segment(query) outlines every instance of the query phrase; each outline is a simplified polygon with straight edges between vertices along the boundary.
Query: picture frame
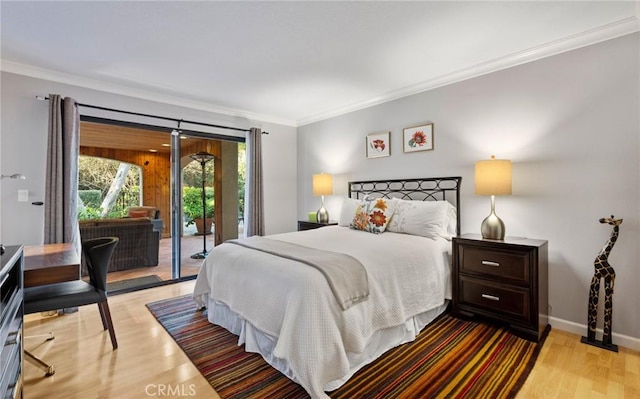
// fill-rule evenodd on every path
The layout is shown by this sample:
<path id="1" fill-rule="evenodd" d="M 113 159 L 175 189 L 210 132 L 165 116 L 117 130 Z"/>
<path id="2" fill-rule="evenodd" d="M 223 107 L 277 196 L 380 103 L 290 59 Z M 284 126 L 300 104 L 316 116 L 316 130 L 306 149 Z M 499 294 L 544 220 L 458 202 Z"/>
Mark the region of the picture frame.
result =
<path id="1" fill-rule="evenodd" d="M 381 132 L 370 134 L 366 136 L 366 158 L 374 158 L 385 157 L 390 156 L 390 131 Z"/>
<path id="2" fill-rule="evenodd" d="M 433 123 L 426 123 L 421 125 L 410 127 L 403 129 L 403 152 L 406 153 L 422 151 L 433 150 L 434 148 L 433 134 L 434 130 Z"/>

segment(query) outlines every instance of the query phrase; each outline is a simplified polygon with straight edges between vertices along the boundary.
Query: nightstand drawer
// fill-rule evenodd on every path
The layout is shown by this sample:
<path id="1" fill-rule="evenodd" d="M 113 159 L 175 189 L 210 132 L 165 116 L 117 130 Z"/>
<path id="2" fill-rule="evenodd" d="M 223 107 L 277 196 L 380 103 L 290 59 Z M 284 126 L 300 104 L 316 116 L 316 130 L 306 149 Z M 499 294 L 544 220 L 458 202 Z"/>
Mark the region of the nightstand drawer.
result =
<path id="1" fill-rule="evenodd" d="M 530 321 L 529 290 L 513 287 L 501 285 L 494 285 L 480 280 L 461 277 L 460 282 L 460 288 L 461 290 L 459 294 L 460 304 L 466 304 L 485 309 L 492 312 L 497 312 L 526 321 Z"/>
<path id="2" fill-rule="evenodd" d="M 529 252 L 505 249 L 501 250 L 483 248 L 471 245 L 467 245 L 461 244 L 459 248 L 460 266 L 459 273 L 465 273 L 485 275 L 496 277 L 502 280 L 510 280 L 524 284 L 528 284 L 530 279 Z"/>

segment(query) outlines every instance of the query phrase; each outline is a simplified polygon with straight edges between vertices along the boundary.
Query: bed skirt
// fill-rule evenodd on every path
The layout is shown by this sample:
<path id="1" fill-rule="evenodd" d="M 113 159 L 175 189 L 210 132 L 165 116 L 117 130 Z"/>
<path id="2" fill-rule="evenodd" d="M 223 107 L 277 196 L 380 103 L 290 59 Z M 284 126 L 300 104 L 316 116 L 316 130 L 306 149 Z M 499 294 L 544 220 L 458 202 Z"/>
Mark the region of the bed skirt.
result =
<path id="1" fill-rule="evenodd" d="M 434 320 L 447 309 L 449 301 L 445 300 L 442 305 L 408 319 L 404 324 L 375 332 L 368 341 L 367 347 L 363 353 L 348 353 L 350 369 L 346 375 L 325 385 L 324 390 L 331 391 L 340 387 L 355 373 L 390 349 L 402 344 L 413 341 L 422 329 Z M 223 327 L 238 337 L 238 346 L 244 344 L 247 352 L 259 353 L 271 366 L 278 370 L 294 382 L 300 383 L 292 371 L 286 359 L 278 358 L 273 355 L 273 349 L 276 345 L 277 338 L 264 333 L 233 311 L 224 303 L 208 298 L 208 320 L 212 323 Z"/>

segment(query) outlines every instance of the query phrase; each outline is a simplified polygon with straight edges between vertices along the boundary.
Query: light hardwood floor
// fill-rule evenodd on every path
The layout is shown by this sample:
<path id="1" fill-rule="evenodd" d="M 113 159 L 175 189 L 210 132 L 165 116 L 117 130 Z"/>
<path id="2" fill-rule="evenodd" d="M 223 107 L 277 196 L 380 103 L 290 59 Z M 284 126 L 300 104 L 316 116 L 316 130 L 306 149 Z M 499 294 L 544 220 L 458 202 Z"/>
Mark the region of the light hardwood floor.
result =
<path id="1" fill-rule="evenodd" d="M 165 398 L 174 397 L 219 398 L 215 392 L 173 340 L 157 322 L 145 306 L 149 302 L 190 293 L 195 282 L 191 281 L 111 297 L 109 301 L 119 345 L 118 350 L 112 351 L 108 333 L 102 330 L 98 309 L 96 305 L 83 306 L 75 313 L 43 319 L 38 315 L 28 315 L 25 319 L 25 335 L 42 334 L 53 331 L 56 336 L 54 341 L 44 342 L 39 338 L 26 338 L 25 347 L 56 365 L 56 375 L 46 378 L 41 371 L 26 361 L 24 367 L 24 399 L 49 398 Z M 640 398 L 640 353 L 621 348 L 618 354 L 579 343 L 579 336 L 552 329 L 535 366 L 517 398 Z"/>
<path id="2" fill-rule="evenodd" d="M 109 297 L 109 304 L 119 347 L 114 352 L 107 332 L 103 331 L 97 304 L 80 307 L 78 312 L 44 319 L 36 315 L 25 315 L 25 336 L 54 332 L 56 339 L 44 343 L 41 338 L 24 338 L 25 348 L 55 365 L 56 373 L 50 377 L 45 377 L 43 372 L 28 362 L 24 362 L 24 399 L 49 398 L 81 399 L 98 398 L 172 398 L 180 395 L 162 395 L 163 392 L 184 393 L 183 397 L 208 398 L 218 398 L 217 394 L 164 329 L 146 308 L 145 303 L 190 293 L 195 282 L 190 281 Z"/>

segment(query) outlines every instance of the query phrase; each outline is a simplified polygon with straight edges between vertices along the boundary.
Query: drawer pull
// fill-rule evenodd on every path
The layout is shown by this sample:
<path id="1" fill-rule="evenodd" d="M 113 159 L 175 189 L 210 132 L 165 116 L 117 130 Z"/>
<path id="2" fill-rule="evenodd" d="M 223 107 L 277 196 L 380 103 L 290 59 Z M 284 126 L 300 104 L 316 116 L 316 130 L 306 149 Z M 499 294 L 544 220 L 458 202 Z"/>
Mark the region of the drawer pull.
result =
<path id="1" fill-rule="evenodd" d="M 499 301 L 500 299 L 499 297 L 487 294 L 482 294 L 481 296 L 482 298 L 494 301 Z"/>
<path id="2" fill-rule="evenodd" d="M 4 345 L 9 346 L 17 344 L 19 339 L 21 330 L 16 330 L 18 331 L 13 331 L 8 333 L 7 338 Z"/>
<path id="3" fill-rule="evenodd" d="M 500 265 L 500 263 L 492 261 L 484 260 L 481 261 L 482 265 L 495 267 L 499 267 Z"/>

